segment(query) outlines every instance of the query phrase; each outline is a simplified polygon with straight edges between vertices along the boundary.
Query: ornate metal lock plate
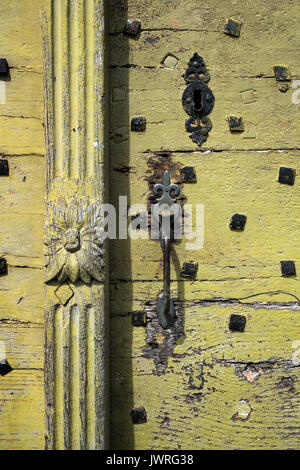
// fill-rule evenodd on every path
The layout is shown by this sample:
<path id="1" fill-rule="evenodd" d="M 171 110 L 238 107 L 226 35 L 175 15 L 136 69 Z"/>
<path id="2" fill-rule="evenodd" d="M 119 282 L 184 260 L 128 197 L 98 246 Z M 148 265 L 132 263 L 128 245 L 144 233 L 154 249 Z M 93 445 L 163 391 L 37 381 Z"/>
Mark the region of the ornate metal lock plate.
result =
<path id="1" fill-rule="evenodd" d="M 210 76 L 206 68 L 203 58 L 199 54 L 195 52 L 193 56 L 188 63 L 189 67 L 185 70 L 184 78 L 188 85 L 184 91 L 182 97 L 183 108 L 190 117 L 185 123 L 186 130 L 191 133 L 190 137 L 192 141 L 200 145 L 207 140 L 208 134 L 212 127 L 211 121 L 207 116 L 213 108 L 214 104 L 214 96 L 211 90 L 206 84 L 210 81 Z"/>

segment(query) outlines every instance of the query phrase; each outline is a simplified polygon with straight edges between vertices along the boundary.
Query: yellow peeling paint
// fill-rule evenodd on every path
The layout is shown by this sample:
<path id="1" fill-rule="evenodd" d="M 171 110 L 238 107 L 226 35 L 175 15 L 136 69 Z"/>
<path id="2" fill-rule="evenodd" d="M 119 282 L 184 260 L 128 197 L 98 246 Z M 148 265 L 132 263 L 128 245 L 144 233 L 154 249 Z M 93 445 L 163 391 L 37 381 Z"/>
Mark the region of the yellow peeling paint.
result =
<path id="1" fill-rule="evenodd" d="M 110 94 L 110 137 L 109 156 L 110 202 L 117 205 L 119 195 L 128 195 L 128 204 L 147 203 L 156 168 L 169 167 L 173 183 L 178 180 L 182 166 L 194 166 L 198 183 L 180 185 L 187 204 L 204 204 L 204 247 L 188 251 L 186 234 L 172 249 L 171 292 L 181 302 L 184 332 L 159 360 L 166 361 L 162 374 L 157 364 L 157 357 L 146 354 L 149 329 L 132 326 L 132 312 L 142 311 L 162 292 L 162 253 L 158 243 L 147 239 L 110 241 L 110 362 L 111 448 L 118 449 L 299 449 L 299 340 L 300 265 L 299 222 L 299 105 L 295 99 L 300 68 L 296 53 L 300 46 L 299 1 L 280 2 L 257 0 L 252 2 L 177 0 L 113 0 L 108 2 L 110 65 L 107 84 Z M 2 86 L 0 109 L 0 155 L 9 161 L 10 177 L 0 177 L 0 254 L 8 262 L 8 275 L 0 278 L 0 341 L 5 342 L 5 354 L 14 371 L 0 378 L 0 449 L 43 449 L 45 444 L 44 357 L 43 211 L 45 194 L 44 177 L 43 56 L 40 0 L 0 1 L 1 53 L 9 62 L 11 79 Z M 47 79 L 47 149 L 49 157 L 47 198 L 52 202 L 77 195 L 104 201 L 104 161 L 103 84 L 103 2 L 90 0 L 73 2 L 68 23 L 68 1 L 53 2 L 53 57 L 45 56 Z M 105 286 L 70 285 L 76 303 L 63 308 L 55 295 L 56 282 L 47 287 L 49 321 L 47 343 L 54 337 L 55 378 L 49 365 L 47 384 L 51 401 L 48 412 L 55 429 L 46 430 L 50 448 L 102 448 L 107 441 L 105 379 L 107 367 L 104 344 Z M 213 127 L 201 151 L 190 139 L 184 128 L 186 116 L 180 101 L 185 85 L 182 75 L 193 52 L 203 55 L 211 76 L 209 84 L 217 101 L 210 116 Z M 280 92 L 272 66 L 287 65 L 291 76 L 286 92 Z M 277 183 L 279 166 L 291 167 L 297 172 L 294 187 Z M 137 40 L 122 34 L 127 18 L 140 20 L 143 28 Z M 223 33 L 226 18 L 235 18 L 242 23 L 240 38 L 233 38 Z M 232 232 L 228 223 L 234 212 L 248 215 L 244 232 Z M 294 259 L 298 275 L 288 279 L 280 274 L 281 259 Z M 194 280 L 180 277 L 182 262 L 197 261 L 199 268 Z M 243 315 L 246 319 L 245 332 L 231 332 L 228 327 L 231 314 Z M 229 133 L 227 118 L 231 115 L 244 117 L 245 132 Z M 131 116 L 146 116 L 146 133 L 130 133 Z M 133 426 L 130 410 L 144 405 L 148 422 Z M 168 332 L 156 332 L 154 338 L 159 350 L 169 340 Z M 56 80 L 52 97 L 51 90 L 52 64 Z M 162 157 L 157 154 L 163 150 L 172 152 Z"/>
<path id="2" fill-rule="evenodd" d="M 0 340 L 4 346 L 6 359 L 14 370 L 7 375 L 0 377 L 0 449 L 44 449 L 45 424 L 44 387 L 44 292 L 42 272 L 43 263 L 42 254 L 45 164 L 44 158 L 43 95 L 41 12 L 41 2 L 37 0 L 25 0 L 21 2 L 3 0 L 0 5 L 1 47 L 1 57 L 6 57 L 10 70 L 10 81 L 0 81 L 5 84 L 5 101 L 0 103 L 0 157 L 8 160 L 9 176 L 0 176 L 0 206 L 1 216 L 0 245 L 0 256 L 7 260 L 8 274 L 0 278 Z"/>
<path id="3" fill-rule="evenodd" d="M 188 204 L 204 204 L 204 246 L 200 249 L 187 250 L 187 236 L 173 246 L 171 264 L 171 293 L 181 301 L 184 332 L 177 340 L 173 350 L 162 350 L 161 361 L 168 360 L 164 373 L 158 366 L 154 347 L 151 354 L 149 319 L 146 328 L 132 325 L 132 312 L 148 311 L 147 302 L 156 300 L 162 289 L 163 265 L 160 244 L 148 238 L 110 241 L 111 389 L 111 440 L 113 449 L 299 449 L 299 421 L 300 417 L 298 343 L 300 337 L 299 306 L 300 297 L 299 278 L 300 265 L 299 236 L 299 105 L 295 104 L 295 83 L 300 71 L 295 51 L 300 44 L 298 23 L 299 3 L 295 0 L 285 4 L 262 0 L 243 3 L 230 0 L 198 2 L 194 0 L 129 2 L 116 0 L 110 3 L 110 201 L 117 206 L 119 195 L 127 196 L 129 204 L 147 204 L 151 186 L 159 180 L 159 170 L 169 169 L 172 182 L 180 182 L 180 168 L 193 165 L 197 183 L 181 183 L 180 188 Z M 201 150 L 189 138 L 184 126 L 187 117 L 180 101 L 186 85 L 182 77 L 188 61 L 196 50 L 203 57 L 211 76 L 209 85 L 215 95 L 215 105 L 210 117 L 213 127 Z M 272 71 L 275 64 L 288 66 L 291 76 L 287 91 L 282 93 Z M 121 32 L 127 19 L 141 20 L 142 30 L 138 38 L 127 37 Z M 277 180 L 281 165 L 296 170 L 295 186 L 281 185 Z M 240 38 L 233 38 L 223 32 L 226 18 L 234 18 L 242 23 Z M 228 327 L 231 314 L 243 315 L 246 319 L 245 332 L 231 332 Z M 230 231 L 230 217 L 236 213 L 247 215 L 245 230 L 241 232 Z M 191 280 L 181 277 L 181 266 L 186 260 L 198 263 L 198 274 Z M 289 278 L 281 275 L 280 260 L 295 260 L 297 276 Z M 243 116 L 245 132 L 230 133 L 227 116 Z M 145 116 L 147 121 L 145 132 L 130 132 L 130 121 L 133 116 Z M 142 406 L 146 409 L 147 423 L 133 424 L 130 415 L 131 409 Z M 158 349 L 163 347 L 171 333 L 156 332 L 153 337 Z"/>

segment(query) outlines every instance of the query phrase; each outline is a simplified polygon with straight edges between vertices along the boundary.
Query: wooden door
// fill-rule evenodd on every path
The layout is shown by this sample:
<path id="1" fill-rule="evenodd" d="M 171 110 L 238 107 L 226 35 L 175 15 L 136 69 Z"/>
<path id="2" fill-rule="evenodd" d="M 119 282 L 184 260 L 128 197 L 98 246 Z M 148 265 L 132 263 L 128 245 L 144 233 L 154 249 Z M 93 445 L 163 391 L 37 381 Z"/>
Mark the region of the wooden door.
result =
<path id="1" fill-rule="evenodd" d="M 101 449 L 108 446 L 106 375 L 108 370 L 106 349 L 105 244 L 101 236 L 100 207 L 105 198 L 104 125 L 104 72 L 105 68 L 104 51 L 104 0 L 23 0 L 5 0 L 1 2 L 0 67 L 0 194 L 2 221 L 0 233 L 0 299 L 0 449 Z"/>
<path id="2" fill-rule="evenodd" d="M 1 0 L 0 14 L 0 71 L 0 208 L 2 216 L 0 235 L 0 449 L 12 449 L 216 449 L 299 449 L 299 375 L 300 347 L 298 274 L 300 258 L 298 230 L 299 121 L 298 117 L 300 72 L 296 54 L 300 44 L 298 1 L 206 1 L 112 0 L 106 3 L 102 0 Z M 173 244 L 171 259 L 171 290 L 177 314 L 171 328 L 163 329 L 157 321 L 157 299 L 162 290 L 163 264 L 160 242 L 152 240 L 142 226 L 134 238 L 125 235 L 123 227 L 152 206 L 154 183 L 161 183 L 165 169 L 181 190 L 178 201 L 184 208 L 185 227 L 190 213 L 201 244 L 192 249 L 185 230 L 183 239 Z M 181 100 L 187 85 L 183 77 L 188 62 L 196 51 L 203 59 L 211 78 L 207 83 L 215 98 L 214 106 L 208 116 L 213 126 L 201 146 L 192 141 L 185 127 L 186 115 Z M 103 202 L 132 208 L 128 217 L 118 219 L 117 239 L 103 240 L 101 207 Z M 110 378 L 108 387 L 108 336 L 110 341 Z M 107 310 L 111 313 L 109 335 L 107 328 Z M 200 207 L 198 227 L 195 210 Z"/>
<path id="3" fill-rule="evenodd" d="M 172 247 L 171 292 L 177 303 L 177 317 L 171 329 L 165 330 L 158 325 L 156 314 L 156 301 L 162 289 L 163 264 L 160 243 L 149 239 L 110 240 L 110 345 L 111 367 L 110 392 L 111 414 L 111 448 L 116 449 L 299 449 L 299 291 L 298 273 L 300 269 L 299 228 L 299 118 L 298 81 L 300 70 L 296 52 L 300 46 L 299 23 L 299 2 L 212 0 L 205 1 L 116 0 L 110 2 L 109 71 L 110 103 L 110 201 L 118 208 L 119 196 L 128 196 L 127 205 L 142 204 L 149 207 L 154 183 L 160 183 L 165 169 L 169 170 L 172 183 L 179 183 L 183 204 L 204 205 L 204 246 L 197 249 L 187 249 L 186 238 Z M 209 86 L 216 99 L 210 116 L 212 128 L 206 141 L 200 146 L 193 142 L 185 128 L 186 115 L 180 99 L 187 85 L 183 77 L 188 62 L 195 52 L 202 56 L 210 75 Z M 247 217 L 244 229 L 229 224 L 234 213 Z M 131 128 L 133 117 L 146 118 L 146 130 Z M 140 32 L 137 23 L 126 24 L 128 20 L 140 22 Z M 242 125 L 235 127 L 236 120 L 242 119 Z M 193 266 L 198 271 L 191 275 Z"/>
<path id="4" fill-rule="evenodd" d="M 7 60 L 7 65 L 2 63 L 0 78 L 0 150 L 1 157 L 0 196 L 1 225 L 0 234 L 1 277 L 0 282 L 0 361 L 0 449 L 43 449 L 45 432 L 44 377 L 44 294 L 43 271 L 43 220 L 45 185 L 44 106 L 42 31 L 41 24 L 41 4 L 40 0 L 22 1 L 2 0 L 0 6 L 0 57 Z"/>

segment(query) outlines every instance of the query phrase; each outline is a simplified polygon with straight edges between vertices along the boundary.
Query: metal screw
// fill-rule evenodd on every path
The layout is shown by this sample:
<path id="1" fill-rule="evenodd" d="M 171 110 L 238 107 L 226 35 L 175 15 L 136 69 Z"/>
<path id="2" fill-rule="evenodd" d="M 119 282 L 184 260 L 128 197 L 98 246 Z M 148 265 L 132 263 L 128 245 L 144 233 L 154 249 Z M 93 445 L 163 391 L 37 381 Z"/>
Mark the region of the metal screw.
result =
<path id="1" fill-rule="evenodd" d="M 0 359 L 0 375 L 3 376 L 7 374 L 13 370 L 6 359 L 2 359 L 1 361 Z"/>
<path id="2" fill-rule="evenodd" d="M 294 169 L 286 167 L 280 167 L 279 172 L 278 182 L 282 183 L 283 184 L 294 185 L 295 177 L 296 173 Z"/>
<path id="3" fill-rule="evenodd" d="M 296 274 L 296 270 L 294 261 L 290 260 L 282 260 L 281 262 L 280 260 L 281 266 L 281 271 L 283 276 L 295 276 Z"/>
<path id="4" fill-rule="evenodd" d="M 141 30 L 141 22 L 136 20 L 128 20 L 125 26 L 123 31 L 125 35 L 126 34 L 132 36 L 137 36 Z"/>
<path id="5" fill-rule="evenodd" d="M 9 170 L 8 161 L 5 159 L 0 159 L 0 176 L 9 176 Z"/>
<path id="6" fill-rule="evenodd" d="M 234 37 L 239 37 L 240 35 L 241 25 L 242 24 L 232 19 L 227 19 L 224 29 L 225 34 L 227 34 Z"/>
<path id="7" fill-rule="evenodd" d="M 146 423 L 147 421 L 147 416 L 146 411 L 144 407 L 139 407 L 139 408 L 132 409 L 130 415 L 131 413 L 132 422 L 133 424 L 137 424 Z"/>
<path id="8" fill-rule="evenodd" d="M 7 268 L 7 263 L 5 258 L 0 258 L 0 276 L 6 275 L 8 271 Z"/>
<path id="9" fill-rule="evenodd" d="M 146 128 L 146 118 L 144 117 L 138 116 L 140 117 L 133 117 L 131 121 L 131 131 L 138 132 L 144 132 Z"/>
<path id="10" fill-rule="evenodd" d="M 138 311 L 136 312 L 132 312 L 132 324 L 135 326 L 140 326 L 145 327 L 146 325 L 146 316 L 144 311 Z"/>
<path id="11" fill-rule="evenodd" d="M 198 267 L 198 263 L 186 262 L 184 262 L 182 266 L 181 273 L 181 275 L 182 277 L 193 278 L 197 275 Z"/>
<path id="12" fill-rule="evenodd" d="M 245 215 L 239 214 L 235 214 L 231 217 L 230 224 L 230 229 L 235 230 L 244 230 L 245 225 L 247 218 Z"/>
<path id="13" fill-rule="evenodd" d="M 228 116 L 229 127 L 231 132 L 242 132 L 244 131 L 244 127 L 243 118 L 241 117 Z"/>

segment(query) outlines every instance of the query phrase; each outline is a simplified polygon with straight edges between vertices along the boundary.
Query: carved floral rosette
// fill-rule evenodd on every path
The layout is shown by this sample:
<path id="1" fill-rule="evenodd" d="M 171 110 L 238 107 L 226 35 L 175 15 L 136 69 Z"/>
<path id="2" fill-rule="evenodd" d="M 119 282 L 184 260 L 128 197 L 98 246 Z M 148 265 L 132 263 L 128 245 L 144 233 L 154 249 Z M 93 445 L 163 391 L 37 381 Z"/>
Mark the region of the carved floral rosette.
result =
<path id="1" fill-rule="evenodd" d="M 101 215 L 101 206 L 98 201 L 90 204 L 88 199 L 81 200 L 74 196 L 69 202 L 63 199 L 59 199 L 57 205 L 47 201 L 46 205 L 47 209 L 45 231 L 46 259 L 45 282 L 48 282 L 56 278 L 61 283 L 69 279 L 74 283 L 80 279 L 88 285 L 92 279 L 99 281 L 104 281 L 104 236 L 103 219 Z"/>

